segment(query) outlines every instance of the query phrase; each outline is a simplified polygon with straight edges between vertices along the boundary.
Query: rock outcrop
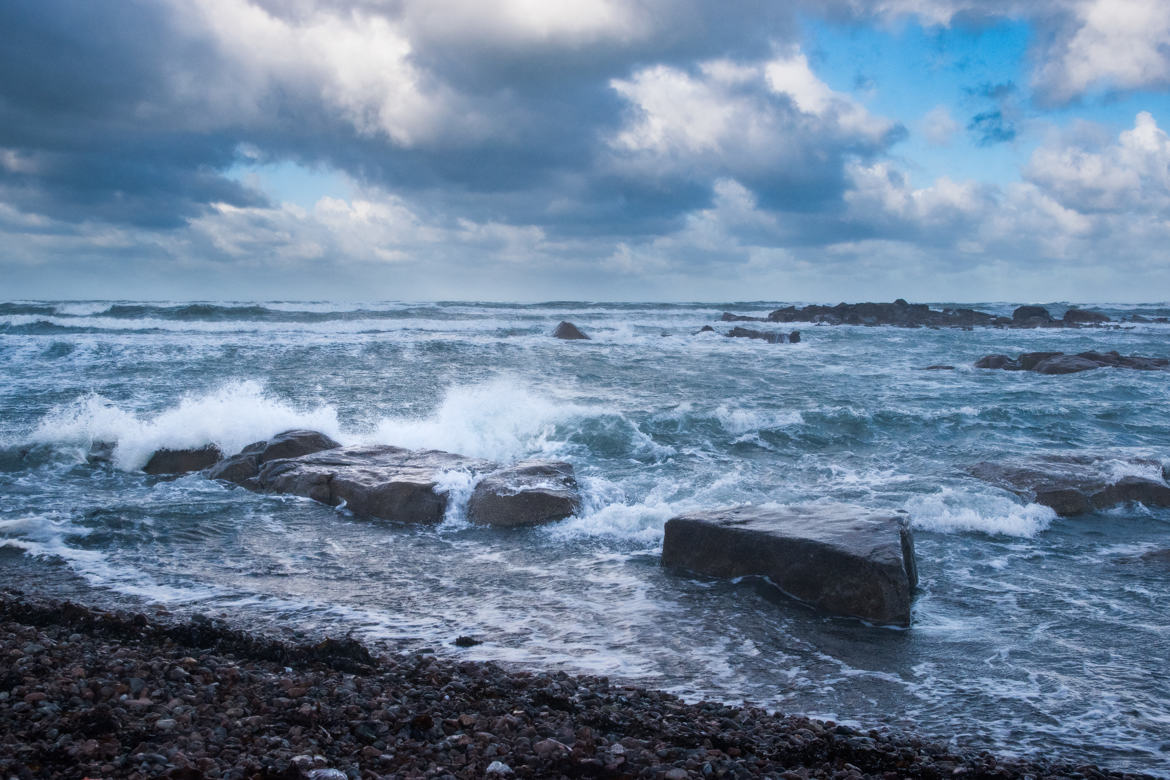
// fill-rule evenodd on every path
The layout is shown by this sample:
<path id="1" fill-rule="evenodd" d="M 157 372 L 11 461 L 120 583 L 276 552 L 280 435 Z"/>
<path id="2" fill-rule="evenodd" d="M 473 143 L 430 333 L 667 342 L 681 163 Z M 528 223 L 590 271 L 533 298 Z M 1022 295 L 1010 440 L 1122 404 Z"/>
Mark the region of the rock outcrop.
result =
<path id="1" fill-rule="evenodd" d="M 537 525 L 563 519 L 580 511 L 580 495 L 572 466 L 564 462 L 527 461 L 494 472 L 482 478 L 475 488 L 467 506 L 468 519 L 475 523 L 507 527 Z"/>
<path id="2" fill-rule="evenodd" d="M 800 340 L 800 331 L 793 331 L 788 334 L 775 331 L 761 331 L 749 329 L 737 326 L 731 329 L 726 335 L 727 337 L 756 339 L 765 341 L 772 344 L 785 343 L 798 343 Z"/>
<path id="3" fill-rule="evenodd" d="M 846 506 L 780 509 L 749 506 L 691 513 L 672 518 L 665 525 L 662 564 L 716 577 L 764 576 L 787 594 L 825 611 L 883 625 L 909 626 L 911 618 L 911 600 L 918 581 L 911 530 L 902 514 L 881 514 Z"/>
<path id="4" fill-rule="evenodd" d="M 808 322 L 833 325 L 886 325 L 902 327 L 945 327 L 968 328 L 986 326 L 1025 328 L 1048 327 L 1074 327 L 1102 325 L 1111 321 L 1106 315 L 1073 307 L 1069 309 L 1062 320 L 1054 319 L 1045 307 L 1032 305 L 1018 307 L 1010 318 L 963 307 L 934 309 L 925 304 L 910 304 L 902 298 L 889 303 L 870 302 L 851 304 L 841 303 L 834 306 L 812 305 L 799 308 L 791 306 L 775 310 L 765 317 L 760 317 L 724 312 L 720 317 L 725 322 L 769 321 L 782 323 L 795 322 Z"/>
<path id="5" fill-rule="evenodd" d="M 445 517 L 449 496 L 439 485 L 444 472 L 460 471 L 482 476 L 468 503 L 468 516 L 476 522 L 501 526 L 532 525 L 560 520 L 580 510 L 580 495 L 571 464 L 561 462 L 527 461 L 505 469 L 489 461 L 436 450 L 413 450 L 390 446 L 344 447 L 321 433 L 294 429 L 254 445 L 204 471 L 206 476 L 238 484 L 253 491 L 302 496 L 332 506 L 344 506 L 358 516 L 412 523 L 438 523 Z"/>
<path id="6" fill-rule="evenodd" d="M 1093 311 L 1081 309 L 1074 307 L 1068 309 L 1064 315 L 1063 320 L 1066 325 L 1100 324 L 1111 322 L 1111 318 L 1101 313 Z"/>
<path id="7" fill-rule="evenodd" d="M 552 334 L 555 338 L 567 340 L 589 340 L 589 337 L 573 324 L 567 321 L 561 321 Z"/>
<path id="8" fill-rule="evenodd" d="M 176 449 L 163 448 L 154 452 L 143 468 L 146 473 L 154 475 L 179 475 L 202 470 L 218 462 L 224 456 L 219 447 L 213 444 L 209 444 L 198 448 Z"/>
<path id="9" fill-rule="evenodd" d="M 267 440 L 253 443 L 244 448 L 241 452 L 214 465 L 206 471 L 206 476 L 213 479 L 220 479 L 238 484 L 244 484 L 258 475 L 261 466 L 268 461 L 298 457 L 321 451 L 341 447 L 339 443 L 319 432 L 301 429 L 293 429 L 278 434 Z"/>
<path id="10" fill-rule="evenodd" d="M 1161 465 L 1158 461 L 1136 458 L 1112 458 L 1105 456 L 1070 454 L 1048 454 L 1022 461 L 986 461 L 975 464 L 969 471 L 973 476 L 1014 493 L 1028 501 L 1051 507 L 1058 515 L 1067 516 L 1085 514 L 1127 502 L 1135 502 L 1158 507 L 1170 506 L 1170 488 L 1164 468 L 1160 478 L 1155 476 Z M 1118 475 L 1118 464 L 1127 470 L 1148 474 Z"/>
<path id="11" fill-rule="evenodd" d="M 1170 370 L 1170 360 L 1163 358 L 1156 358 L 1137 356 L 1122 356 L 1117 351 L 1103 352 L 1090 351 L 1071 355 L 1060 352 L 1044 352 L 1022 353 L 1016 359 L 1002 354 L 985 355 L 974 363 L 975 368 L 996 369 L 1015 371 L 1033 371 L 1037 373 L 1052 375 L 1074 373 L 1106 367 L 1125 368 L 1139 370 Z"/>

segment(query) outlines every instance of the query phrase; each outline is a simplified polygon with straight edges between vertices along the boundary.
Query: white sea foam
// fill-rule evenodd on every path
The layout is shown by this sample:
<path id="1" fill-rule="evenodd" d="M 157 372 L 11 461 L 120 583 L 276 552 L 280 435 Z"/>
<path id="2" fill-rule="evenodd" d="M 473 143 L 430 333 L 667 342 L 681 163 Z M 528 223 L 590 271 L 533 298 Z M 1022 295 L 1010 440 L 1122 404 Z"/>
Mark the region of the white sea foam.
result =
<path id="1" fill-rule="evenodd" d="M 560 445 L 553 437 L 557 425 L 573 418 L 598 413 L 595 409 L 565 401 L 558 401 L 549 391 L 540 391 L 519 380 L 509 377 L 500 377 L 483 383 L 449 388 L 438 408 L 425 417 L 394 417 L 383 419 L 366 438 L 369 443 L 391 444 L 411 448 L 432 448 L 504 462 L 535 454 L 553 455 Z"/>
<path id="2" fill-rule="evenodd" d="M 977 532 L 1022 537 L 1032 537 L 1047 529 L 1057 515 L 1051 508 L 1033 503 L 1022 505 L 1004 496 L 970 492 L 943 486 L 937 493 L 912 497 L 904 504 L 914 527 L 924 530 L 946 532 Z"/>
<path id="3" fill-rule="evenodd" d="M 725 405 L 715 408 L 714 415 L 722 427 L 729 433 L 738 435 L 802 424 L 804 419 L 800 411 L 788 410 L 771 411 L 761 410 L 749 410 L 734 408 L 730 408 Z"/>
<path id="4" fill-rule="evenodd" d="M 291 428 L 309 428 L 343 440 L 335 409 L 327 404 L 303 411 L 269 395 L 258 382 L 251 381 L 229 383 L 208 394 L 183 396 L 177 405 L 154 415 L 142 415 L 124 409 L 100 395 L 90 394 L 54 410 L 44 417 L 29 438 L 35 443 L 87 445 L 96 441 L 115 441 L 114 464 L 122 470 L 140 469 L 156 449 L 198 447 L 214 442 L 226 453 L 235 453 L 248 444 Z"/>

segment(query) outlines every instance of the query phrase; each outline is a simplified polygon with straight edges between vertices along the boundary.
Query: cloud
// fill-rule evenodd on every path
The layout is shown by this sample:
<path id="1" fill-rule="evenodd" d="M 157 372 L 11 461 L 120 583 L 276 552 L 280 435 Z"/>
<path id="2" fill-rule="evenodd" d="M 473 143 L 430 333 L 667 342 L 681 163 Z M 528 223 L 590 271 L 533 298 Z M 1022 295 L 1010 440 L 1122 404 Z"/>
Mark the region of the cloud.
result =
<path id="1" fill-rule="evenodd" d="M 1116 212 L 1157 215 L 1164 219 L 1170 217 L 1170 138 L 1149 112 L 1142 112 L 1135 116 L 1134 128 L 1121 132 L 1114 143 L 1095 144 L 1074 138 L 1057 138 L 1034 152 L 1024 172 L 1027 179 L 1051 194 L 1059 203 L 1083 213 Z"/>
<path id="2" fill-rule="evenodd" d="M 958 122 L 954 120 L 946 106 L 938 105 L 925 114 L 920 123 L 921 131 L 928 142 L 934 146 L 948 146 L 960 128 Z"/>
<path id="3" fill-rule="evenodd" d="M 980 146 L 988 146 L 1000 143 L 1010 142 L 1015 139 L 1017 133 L 1014 123 L 1004 117 L 1003 112 L 999 110 L 980 112 L 972 118 L 966 128 L 971 134 L 976 144 Z"/>

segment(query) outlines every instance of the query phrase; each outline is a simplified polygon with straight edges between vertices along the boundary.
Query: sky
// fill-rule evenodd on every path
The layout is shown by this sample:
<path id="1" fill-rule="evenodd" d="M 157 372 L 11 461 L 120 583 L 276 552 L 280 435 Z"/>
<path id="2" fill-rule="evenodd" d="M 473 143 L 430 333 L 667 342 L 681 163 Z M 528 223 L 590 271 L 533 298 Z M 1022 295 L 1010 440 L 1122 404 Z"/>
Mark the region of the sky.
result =
<path id="1" fill-rule="evenodd" d="M 0 17 L 0 297 L 207 300 L 535 300 L 840 301 L 1163 301 L 1170 298 L 1170 18 L 1162 0 L 494 0 L 3 0 Z"/>

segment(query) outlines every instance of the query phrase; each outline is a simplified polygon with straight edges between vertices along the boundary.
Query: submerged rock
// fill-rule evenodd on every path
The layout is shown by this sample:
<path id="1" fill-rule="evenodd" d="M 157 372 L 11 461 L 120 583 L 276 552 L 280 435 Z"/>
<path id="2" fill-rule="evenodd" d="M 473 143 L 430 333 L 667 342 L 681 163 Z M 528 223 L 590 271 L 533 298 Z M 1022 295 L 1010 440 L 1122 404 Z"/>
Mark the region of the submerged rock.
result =
<path id="1" fill-rule="evenodd" d="M 665 525 L 662 564 L 716 577 L 765 576 L 785 593 L 825 611 L 884 625 L 910 626 L 911 600 L 918 581 L 912 534 L 902 514 L 881 514 L 846 506 L 775 509 L 752 506 L 689 513 L 671 519 Z"/>
<path id="2" fill-rule="evenodd" d="M 224 456 L 219 447 L 214 444 L 209 444 L 202 447 L 182 449 L 173 449 L 163 448 L 154 452 L 143 468 L 146 473 L 154 475 L 177 475 L 202 470 L 218 462 Z"/>
<path id="3" fill-rule="evenodd" d="M 974 363 L 975 368 L 996 369 L 1015 371 L 1032 371 L 1043 374 L 1052 375 L 1075 373 L 1106 367 L 1127 368 L 1137 370 L 1167 370 L 1170 366 L 1170 359 L 1138 356 L 1122 356 L 1117 351 L 1104 352 L 1089 351 L 1070 356 L 1061 352 L 1043 352 L 1023 353 L 1014 359 L 1002 354 L 985 355 Z"/>
<path id="4" fill-rule="evenodd" d="M 1010 491 L 1029 501 L 1050 507 L 1060 515 L 1069 516 L 1087 513 L 1132 501 L 1150 506 L 1170 507 L 1170 490 L 1164 469 L 1160 479 L 1152 474 L 1161 468 L 1160 462 L 1148 459 L 1069 454 L 1042 455 L 1023 461 L 984 461 L 971 466 L 970 473 L 980 479 Z M 1151 476 L 1118 474 L 1118 465 L 1124 469 L 1147 472 Z"/>
<path id="5" fill-rule="evenodd" d="M 580 510 L 580 496 L 572 465 L 565 462 L 526 461 L 494 472 L 481 479 L 470 498 L 467 509 L 468 519 L 475 523 L 508 527 L 544 524 L 571 516 Z"/>
<path id="6" fill-rule="evenodd" d="M 574 324 L 567 321 L 561 321 L 552 334 L 554 338 L 569 340 L 589 340 L 589 337 L 585 334 Z"/>
<path id="7" fill-rule="evenodd" d="M 219 479 L 243 485 L 257 476 L 261 465 L 271 460 L 294 458 L 324 450 L 338 448 L 340 444 L 320 432 L 302 429 L 292 429 L 280 433 L 267 440 L 253 443 L 244 448 L 241 452 L 214 465 L 206 471 L 206 476 L 212 479 Z"/>

